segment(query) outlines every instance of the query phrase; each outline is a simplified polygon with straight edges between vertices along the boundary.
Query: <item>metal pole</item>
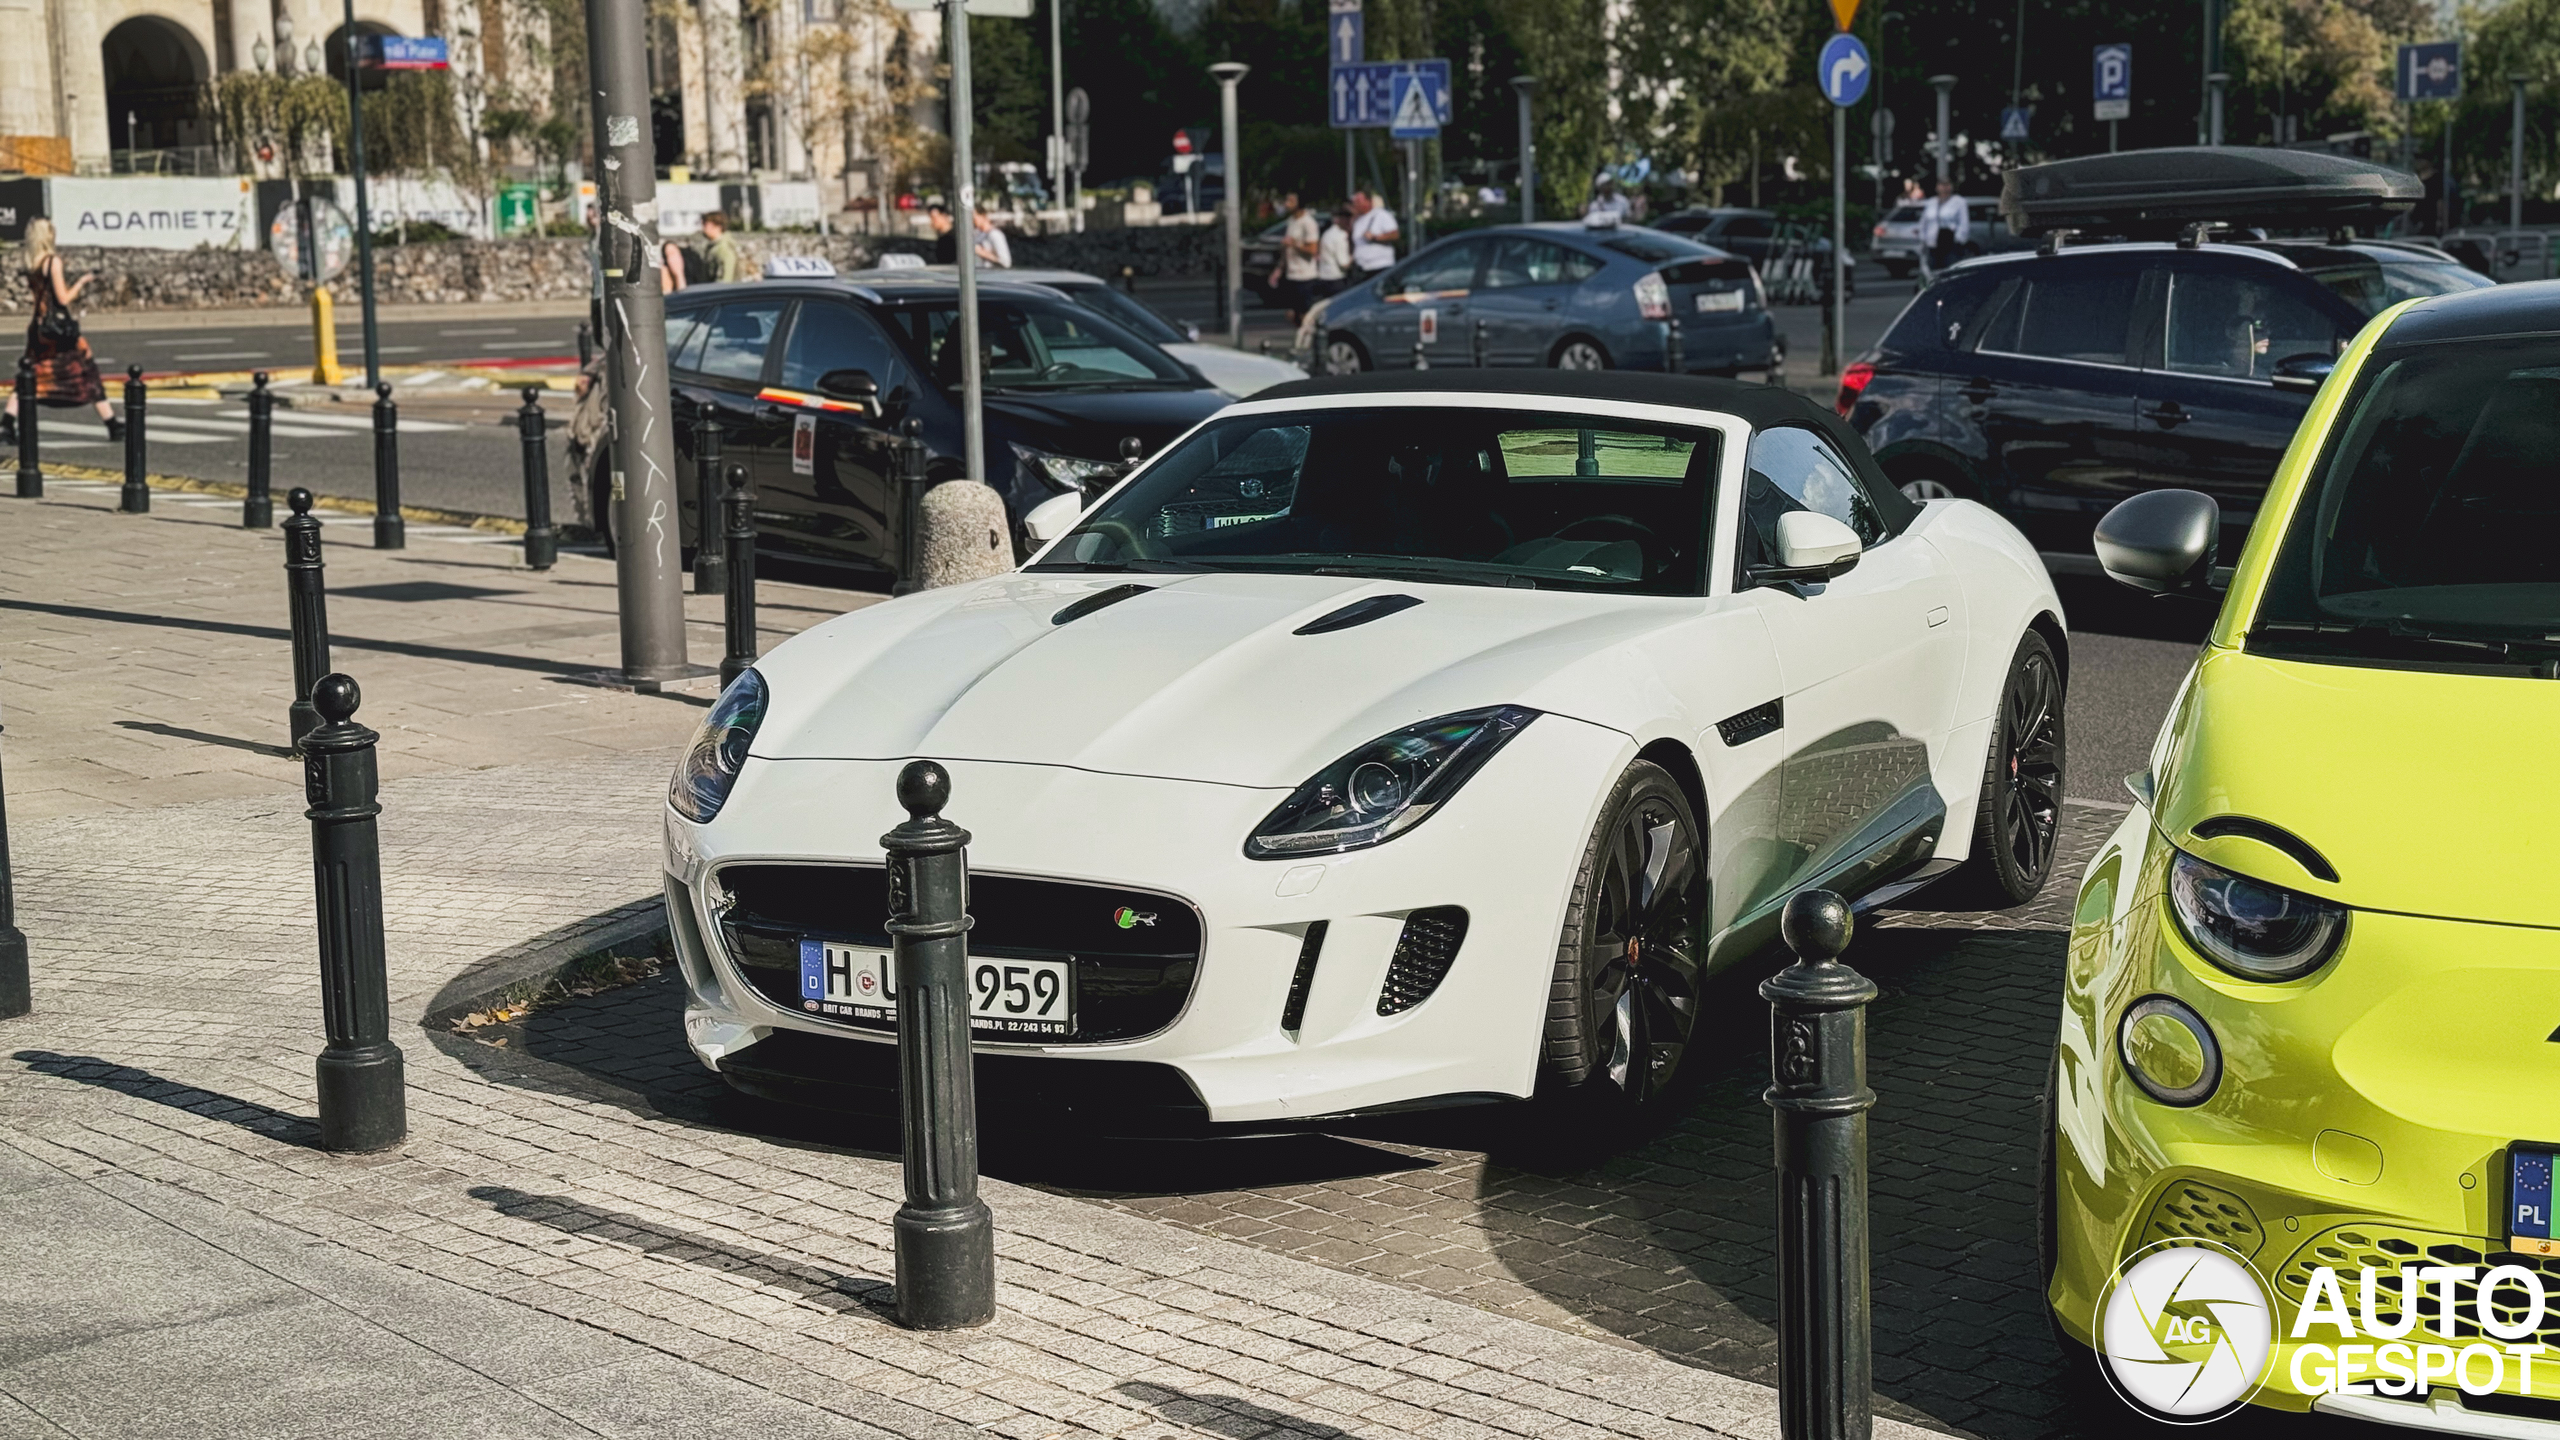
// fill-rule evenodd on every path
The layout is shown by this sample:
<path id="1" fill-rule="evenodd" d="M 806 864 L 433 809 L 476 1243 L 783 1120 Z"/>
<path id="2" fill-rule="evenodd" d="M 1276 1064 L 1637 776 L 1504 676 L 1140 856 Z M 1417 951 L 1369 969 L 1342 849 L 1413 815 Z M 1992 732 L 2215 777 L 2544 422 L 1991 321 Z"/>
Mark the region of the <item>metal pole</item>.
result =
<path id="1" fill-rule="evenodd" d="M 756 660 L 757 623 L 755 605 L 755 553 L 756 531 L 753 511 L 754 493 L 747 488 L 748 470 L 743 464 L 729 467 L 723 538 L 728 552 L 724 615 L 725 654 L 719 673 L 724 689 Z"/>
<path id="2" fill-rule="evenodd" d="M 33 360 L 22 354 L 15 377 L 18 425 L 18 451 L 16 475 L 16 494 L 18 498 L 42 498 L 44 491 L 40 454 L 39 423 Z"/>
<path id="3" fill-rule="evenodd" d="M 2524 160 L 2526 113 L 2526 90 L 2530 77 L 2523 74 L 2510 74 L 2509 79 L 2511 87 L 2511 145 L 2509 199 L 2509 226 L 2511 231 L 2521 230 L 2524 193 Z"/>
<path id="4" fill-rule="evenodd" d="M 942 0 L 946 32 L 946 59 L 950 73 L 948 129 L 952 145 L 960 240 L 955 247 L 958 284 L 959 342 L 962 346 L 963 455 L 967 478 L 983 481 L 988 477 L 985 448 L 982 359 L 977 294 L 975 243 L 976 196 L 972 145 L 973 101 L 968 46 L 968 23 L 963 0 Z"/>
<path id="5" fill-rule="evenodd" d="M 397 1145 L 406 1135 L 403 1055 L 390 1038 L 379 843 L 375 733 L 352 720 L 361 699 L 356 681 L 331 673 L 314 686 L 313 701 L 324 723 L 304 738 L 307 816 L 311 823 L 326 1046 L 315 1064 L 321 1147 L 333 1151 L 375 1151 Z"/>
<path id="6" fill-rule="evenodd" d="M 1865 1440 L 1872 1432 L 1872 1376 L 1866 1114 L 1876 1099 L 1865 1083 L 1864 1007 L 1878 994 L 1876 986 L 1836 958 L 1850 942 L 1854 924 L 1846 902 L 1829 891 L 1802 891 L 1788 899 L 1781 930 L 1798 959 L 1759 987 L 1771 1006 L 1771 1084 L 1764 1097 L 1771 1109 L 1779 1199 L 1777 1228 L 1780 1423 L 1787 1440 Z"/>
<path id="7" fill-rule="evenodd" d="M 1351 195 L 1357 190 L 1355 141 L 1355 133 L 1346 129 L 1344 136 L 1345 150 L 1345 169 L 1346 181 L 1344 196 L 1346 203 Z"/>
<path id="8" fill-rule="evenodd" d="M 1048 0 L 1051 52 L 1052 143 L 1053 147 L 1052 199 L 1062 205 L 1067 204 L 1066 179 L 1069 158 L 1064 118 L 1062 24 L 1062 0 Z"/>
<path id="9" fill-rule="evenodd" d="M 147 475 L 147 389 L 139 364 L 129 365 L 124 394 L 125 408 L 124 475 L 119 508 L 124 513 L 149 513 L 151 496 Z"/>
<path id="10" fill-rule="evenodd" d="M 351 124 L 350 169 L 355 191 L 360 298 L 367 387 L 381 384 L 379 350 L 364 129 L 356 21 L 354 0 L 344 0 L 345 61 Z"/>
<path id="11" fill-rule="evenodd" d="M 375 549 L 394 550 L 405 548 L 405 522 L 401 514 L 400 481 L 397 433 L 397 405 L 391 400 L 392 386 L 385 381 L 374 386 L 377 398 L 372 410 L 376 492 Z"/>
<path id="12" fill-rule="evenodd" d="M 274 526 L 271 484 L 273 393 L 268 389 L 269 374 L 260 370 L 253 375 L 253 388 L 247 400 L 249 418 L 247 494 L 243 503 L 243 528 L 264 529 Z"/>
<path id="13" fill-rule="evenodd" d="M 2109 154 L 2119 153 L 2119 138 L 2118 129 L 2120 122 L 2111 119 L 2108 123 L 2109 145 Z"/>
<path id="14" fill-rule="evenodd" d="M 940 765 L 922 760 L 906 764 L 897 781 L 897 799 L 910 818 L 882 837 L 890 874 L 891 913 L 886 928 L 892 940 L 897 988 L 906 1199 L 895 1215 L 895 1301 L 899 1323 L 913 1329 L 944 1330 L 985 1324 L 995 1316 L 992 1215 L 978 1194 L 977 1138 L 968 974 L 966 831 L 941 816 L 950 794 L 950 778 Z"/>
<path id="15" fill-rule="evenodd" d="M 5 785 L 0 785 L 0 1020 L 26 1014 L 32 1010 L 31 976 L 26 938 L 14 923 L 14 897 L 5 808 Z"/>
<path id="16" fill-rule="evenodd" d="M 1209 68 L 1221 87 L 1222 150 L 1225 169 L 1224 189 L 1225 281 L 1228 340 L 1231 345 L 1241 349 L 1243 291 L 1241 248 L 1241 211 L 1244 195 L 1239 157 L 1238 116 L 1238 88 L 1249 67 L 1233 61 L 1215 64 Z"/>
<path id="17" fill-rule="evenodd" d="M 1847 151 L 1846 107 L 1833 106 L 1832 147 L 1832 190 L 1831 245 L 1825 282 L 1829 293 L 1823 297 L 1825 322 L 1821 374 L 1827 377 L 1840 373 L 1845 325 L 1845 297 L 1848 259 L 1845 241 L 1845 206 Z"/>
<path id="18" fill-rule="evenodd" d="M 310 514 L 315 499 L 309 489 L 297 487 L 287 495 L 291 516 L 283 525 L 294 682 L 288 717 L 290 745 L 298 749 L 304 737 L 321 723 L 310 696 L 318 681 L 330 672 L 329 639 L 325 605 L 325 578 L 320 521 Z"/>
<path id="19" fill-rule="evenodd" d="M 552 521 L 548 472 L 545 415 L 539 404 L 540 386 L 525 386 L 521 393 L 524 402 L 518 417 L 523 456 L 526 529 L 523 544 L 524 560 L 528 568 L 539 571 L 552 569 L 557 557 L 557 533 Z"/>
<path id="20" fill-rule="evenodd" d="M 1405 143 L 1405 230 L 1409 232 L 1406 250 L 1407 255 L 1418 253 L 1425 243 L 1422 215 L 1422 189 L 1420 141 L 1408 139 Z"/>
<path id="21" fill-rule="evenodd" d="M 2221 146 L 2224 142 L 2224 97 L 2229 78 L 2227 74 L 2217 71 L 2207 76 L 2208 92 L 2208 145 Z"/>
<path id="22" fill-rule="evenodd" d="M 1536 76 L 1514 76 L 1511 82 L 1517 97 L 1517 107 L 1520 161 L 1520 217 L 1523 224 L 1535 223 L 1535 152 L 1532 98 L 1537 83 Z"/>
<path id="23" fill-rule="evenodd" d="M 1942 181 L 1950 178 L 1950 162 L 1951 92 L 1958 79 L 1952 75 L 1931 76 L 1929 82 L 1936 89 L 1936 127 L 1933 145 L 1935 168 L 1934 179 Z"/>
<path id="24" fill-rule="evenodd" d="M 696 431 L 697 534 L 694 594 L 724 594 L 728 583 L 724 543 L 714 543 L 714 535 L 726 536 L 715 520 L 722 515 L 723 444 L 721 428 L 715 415 L 705 415 Z"/>
<path id="25" fill-rule="evenodd" d="M 623 679 L 643 692 L 693 672 L 687 662 L 672 412 L 667 382 L 664 306 L 658 275 L 660 253 L 655 214 L 655 162 L 649 134 L 650 96 L 645 47 L 649 21 L 644 0 L 586 0 L 603 298 L 611 422 L 610 491 L 615 534 Z"/>

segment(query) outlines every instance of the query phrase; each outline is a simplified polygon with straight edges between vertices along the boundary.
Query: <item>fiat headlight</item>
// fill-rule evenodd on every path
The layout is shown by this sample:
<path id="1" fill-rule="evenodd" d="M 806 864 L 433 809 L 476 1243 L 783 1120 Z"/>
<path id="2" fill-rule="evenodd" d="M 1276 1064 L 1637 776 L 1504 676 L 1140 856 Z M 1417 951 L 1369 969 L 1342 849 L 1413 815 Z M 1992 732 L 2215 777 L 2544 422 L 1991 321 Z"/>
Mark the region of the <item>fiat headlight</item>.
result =
<path id="1" fill-rule="evenodd" d="M 1249 858 L 1276 859 L 1347 851 L 1379 844 L 1421 823 L 1538 713 L 1521 707 L 1505 706 L 1439 717 L 1376 739 L 1334 762 L 1299 787 L 1257 827 L 1244 848 Z"/>
<path id="2" fill-rule="evenodd" d="M 1119 463 L 1089 460 L 1050 453 L 1015 443 L 1011 447 L 1020 464 L 1062 493 L 1081 493 L 1092 480 L 1115 480 L 1123 470 Z"/>
<path id="3" fill-rule="evenodd" d="M 682 816 L 697 823 L 708 823 L 719 813 L 734 786 L 753 739 L 767 712 L 768 685 L 755 669 L 747 669 L 726 688 L 695 735 L 670 784 L 669 803 Z"/>
<path id="4" fill-rule="evenodd" d="M 2333 903 L 2243 877 L 2179 852 L 2172 859 L 2168 886 L 2173 911 L 2183 935 L 2215 965 L 2243 978 L 2260 981 L 2288 981 L 2315 970 L 2335 952 L 2347 929 L 2347 910 Z"/>

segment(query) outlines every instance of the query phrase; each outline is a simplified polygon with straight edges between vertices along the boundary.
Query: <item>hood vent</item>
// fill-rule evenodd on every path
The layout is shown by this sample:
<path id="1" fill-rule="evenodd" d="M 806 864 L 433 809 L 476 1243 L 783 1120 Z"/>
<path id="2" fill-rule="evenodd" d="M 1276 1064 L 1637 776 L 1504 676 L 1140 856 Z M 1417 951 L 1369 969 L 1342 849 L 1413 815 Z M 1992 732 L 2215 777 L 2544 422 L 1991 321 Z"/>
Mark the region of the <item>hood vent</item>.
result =
<path id="1" fill-rule="evenodd" d="M 2292 833 L 2268 822 L 2245 816 L 2223 815 L 2209 818 L 2194 825 L 2191 833 L 2199 839 L 2221 836 L 2245 837 L 2257 840 L 2292 858 L 2314 877 L 2335 884 L 2340 878 L 2333 866 L 2310 844 Z"/>
<path id="2" fill-rule="evenodd" d="M 1061 608 L 1052 617 L 1052 625 L 1063 625 L 1135 596 L 1146 593 L 1156 587 L 1136 584 L 1122 584 L 1091 593 Z"/>
<path id="3" fill-rule="evenodd" d="M 1293 633 L 1301 636 L 1335 632 L 1355 627 L 1422 604 L 1421 598 L 1405 594 L 1381 594 L 1354 601 L 1298 628 Z"/>

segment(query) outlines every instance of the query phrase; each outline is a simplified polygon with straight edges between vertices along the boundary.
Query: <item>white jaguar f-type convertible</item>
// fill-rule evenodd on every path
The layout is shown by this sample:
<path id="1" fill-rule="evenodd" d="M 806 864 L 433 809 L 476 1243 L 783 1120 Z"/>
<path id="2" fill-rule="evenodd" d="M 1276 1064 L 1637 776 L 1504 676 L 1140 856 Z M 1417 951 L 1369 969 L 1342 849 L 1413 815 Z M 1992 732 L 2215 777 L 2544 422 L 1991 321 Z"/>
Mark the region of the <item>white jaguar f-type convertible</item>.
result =
<path id="1" fill-rule="evenodd" d="M 1709 973 L 1768 947 L 1785 897 L 1817 884 L 1876 905 L 1924 886 L 1988 907 L 2025 901 L 2048 879 L 2062 794 L 2067 646 L 2060 605 L 2032 547 L 2004 520 L 1971 501 L 1907 501 L 1837 417 L 1792 392 L 1682 376 L 1482 371 L 1359 377 L 1282 386 L 1212 417 L 1114 486 L 1064 529 L 1016 573 L 884 602 L 819 625 L 778 647 L 724 692 L 673 780 L 666 819 L 666 890 L 695 1054 L 746 1092 L 864 1108 L 894 1106 L 895 977 L 888 960 L 882 835 L 901 819 L 895 776 L 919 756 L 950 772 L 948 817 L 971 832 L 970 947 L 982 1114 L 992 1120 L 1067 1115 L 1124 1135 L 1302 1128 L 1351 1115 L 1561 1093 L 1622 1113 L 1654 1102 L 1681 1064 Z"/>

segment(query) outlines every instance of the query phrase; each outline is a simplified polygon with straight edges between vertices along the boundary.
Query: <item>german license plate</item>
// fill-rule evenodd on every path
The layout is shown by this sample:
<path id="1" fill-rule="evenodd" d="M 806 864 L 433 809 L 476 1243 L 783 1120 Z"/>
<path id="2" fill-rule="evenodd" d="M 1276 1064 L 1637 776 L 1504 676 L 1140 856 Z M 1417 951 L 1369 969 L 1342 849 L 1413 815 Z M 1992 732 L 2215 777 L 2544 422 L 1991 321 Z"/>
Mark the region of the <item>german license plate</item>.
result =
<path id="1" fill-rule="evenodd" d="M 1739 312 L 1744 308 L 1744 294 L 1739 290 L 1698 293 L 1693 300 L 1698 313 Z"/>
<path id="2" fill-rule="evenodd" d="M 1013 1035 L 1062 1037 L 1072 1034 L 1074 1019 L 1073 962 L 1062 959 L 1021 959 L 973 955 L 967 963 L 973 1029 Z M 805 938 L 799 943 L 802 1007 L 814 1013 L 858 1019 L 893 1020 L 898 1012 L 892 953 L 873 947 Z"/>

